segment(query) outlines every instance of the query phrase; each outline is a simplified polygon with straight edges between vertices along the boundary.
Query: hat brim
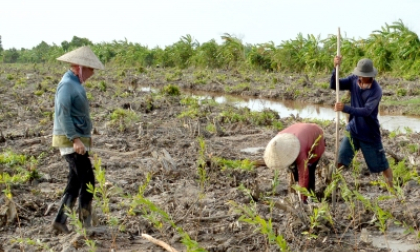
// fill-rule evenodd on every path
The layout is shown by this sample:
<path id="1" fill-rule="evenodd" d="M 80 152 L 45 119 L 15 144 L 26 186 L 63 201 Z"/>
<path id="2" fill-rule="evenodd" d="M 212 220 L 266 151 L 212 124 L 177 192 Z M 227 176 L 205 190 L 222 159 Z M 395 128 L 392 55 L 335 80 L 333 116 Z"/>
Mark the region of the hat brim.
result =
<path id="1" fill-rule="evenodd" d="M 375 69 L 374 67 L 372 72 L 362 72 L 357 69 L 357 67 L 356 67 L 353 72 L 354 75 L 362 77 L 374 77 L 376 76 L 378 72 L 376 68 Z"/>
<path id="2" fill-rule="evenodd" d="M 68 61 L 57 58 L 57 60 L 58 60 L 62 62 L 70 64 L 79 65 L 85 67 L 92 68 L 98 70 L 103 70 L 106 68 L 102 65 L 96 64 L 83 64 L 72 61 Z"/>
<path id="3" fill-rule="evenodd" d="M 264 160 L 266 165 L 271 169 L 284 169 L 291 165 L 296 159 L 299 154 L 300 150 L 300 142 L 298 138 L 294 135 L 289 133 L 282 133 L 271 139 L 266 148 L 264 154 Z"/>
<path id="4" fill-rule="evenodd" d="M 73 64 L 91 68 L 100 70 L 104 70 L 104 66 L 98 58 L 88 46 L 84 46 L 60 56 L 57 60 L 71 64 Z"/>

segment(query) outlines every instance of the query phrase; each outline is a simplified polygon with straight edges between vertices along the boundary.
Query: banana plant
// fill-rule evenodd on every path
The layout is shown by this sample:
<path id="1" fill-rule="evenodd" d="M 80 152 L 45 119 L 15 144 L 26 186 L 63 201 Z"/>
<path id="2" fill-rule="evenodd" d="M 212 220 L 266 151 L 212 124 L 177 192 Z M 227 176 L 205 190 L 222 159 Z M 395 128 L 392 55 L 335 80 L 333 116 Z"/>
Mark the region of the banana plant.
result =
<path id="1" fill-rule="evenodd" d="M 249 66 L 254 69 L 267 70 L 272 70 L 272 56 L 276 49 L 273 42 L 271 41 L 267 43 L 257 45 L 253 45 L 249 46 L 248 52 L 246 54 L 246 61 Z"/>
<path id="2" fill-rule="evenodd" d="M 192 61 L 194 66 L 198 67 L 213 68 L 218 68 L 222 66 L 222 59 L 220 53 L 220 47 L 216 42 L 214 39 L 211 40 L 202 44 L 198 46 L 195 53 L 191 58 Z"/>
<path id="3" fill-rule="evenodd" d="M 227 33 L 226 33 L 222 36 L 221 37 L 223 41 L 224 41 L 221 47 L 221 57 L 223 58 L 224 64 L 228 68 L 230 69 L 238 66 L 240 62 L 244 62 L 245 58 L 244 46 L 241 41 L 241 40 Z"/>
<path id="4" fill-rule="evenodd" d="M 185 35 L 187 36 L 182 36 L 180 40 L 173 46 L 174 50 L 174 61 L 176 65 L 177 66 L 182 69 L 186 68 L 192 65 L 192 59 L 195 53 L 195 50 L 199 44 L 196 40 L 194 40 L 190 34 Z"/>

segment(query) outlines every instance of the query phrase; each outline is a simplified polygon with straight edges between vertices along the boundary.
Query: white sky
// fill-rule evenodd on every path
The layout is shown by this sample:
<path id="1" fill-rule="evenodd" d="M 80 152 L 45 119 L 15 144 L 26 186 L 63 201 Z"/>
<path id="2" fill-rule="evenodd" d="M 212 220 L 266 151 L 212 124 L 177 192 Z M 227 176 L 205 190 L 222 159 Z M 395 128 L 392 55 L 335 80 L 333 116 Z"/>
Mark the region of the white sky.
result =
<path id="1" fill-rule="evenodd" d="M 386 23 L 391 24 L 399 19 L 411 30 L 420 35 L 420 0 L 261 0 L 152 0 L 148 1 L 138 0 L 81 0 L 65 1 L 57 0 L 2 0 L 0 6 L 0 32 L 4 49 L 17 48 L 31 48 L 44 41 L 51 45 L 54 43 L 60 45 L 63 40 L 70 41 L 73 36 L 87 38 L 94 43 L 118 41 L 126 39 L 130 42 L 137 43 L 150 47 L 171 45 L 179 40 L 181 36 L 189 34 L 201 44 L 214 38 L 219 44 L 221 35 L 228 33 L 242 39 L 243 43 L 257 44 L 272 41 L 277 45 L 286 40 L 293 39 L 301 32 L 304 36 L 311 34 L 325 38 L 330 34 L 336 34 L 339 26 L 342 36 L 355 39 L 366 38 L 375 30 L 380 30 Z"/>

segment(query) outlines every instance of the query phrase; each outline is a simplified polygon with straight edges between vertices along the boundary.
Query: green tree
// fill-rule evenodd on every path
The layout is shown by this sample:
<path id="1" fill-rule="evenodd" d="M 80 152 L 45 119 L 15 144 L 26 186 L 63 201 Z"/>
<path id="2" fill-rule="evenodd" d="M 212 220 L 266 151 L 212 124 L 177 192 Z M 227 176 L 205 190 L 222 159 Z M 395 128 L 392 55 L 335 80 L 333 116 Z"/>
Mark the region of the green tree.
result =
<path id="1" fill-rule="evenodd" d="M 308 72 L 318 72 L 327 68 L 327 64 L 329 65 L 330 61 L 330 57 L 324 53 L 320 44 L 321 40 L 319 34 L 316 38 L 314 35 L 310 34 L 311 35 L 307 35 L 307 38 L 303 40 L 304 44 L 302 49 L 300 52 L 300 60 L 299 64 L 303 64 L 305 65 L 304 69 Z"/>
<path id="2" fill-rule="evenodd" d="M 100 60 L 105 64 L 111 61 L 111 59 L 115 57 L 116 53 L 115 52 L 114 46 L 109 43 L 101 42 L 103 43 L 98 44 L 93 50 Z"/>
<path id="3" fill-rule="evenodd" d="M 199 44 L 196 40 L 194 40 L 190 34 L 185 35 L 187 36 L 182 36 L 180 40 L 178 42 L 174 44 L 173 48 L 174 54 L 174 58 L 173 60 L 176 65 L 177 66 L 182 69 L 190 66 L 192 62 L 191 59 L 194 56 L 195 50 Z"/>
<path id="4" fill-rule="evenodd" d="M 62 43 L 61 41 L 61 45 L 63 49 L 63 50 L 67 52 L 70 46 L 70 43 L 67 41 L 63 41 Z"/>
<path id="5" fill-rule="evenodd" d="M 49 53 L 50 47 L 46 42 L 42 41 L 42 42 L 32 49 L 34 51 L 36 58 L 35 57 L 35 62 L 39 63 L 40 62 L 44 63 L 47 61 Z"/>
<path id="6" fill-rule="evenodd" d="M 48 55 L 46 56 L 46 60 L 49 62 L 56 62 L 56 59 L 66 53 L 66 52 L 62 46 L 59 46 L 55 44 L 52 45 L 54 46 L 50 46 L 48 51 Z"/>
<path id="7" fill-rule="evenodd" d="M 274 56 L 274 60 L 279 70 L 285 71 L 296 72 L 302 72 L 305 67 L 305 63 L 303 60 L 302 56 L 305 43 L 305 39 L 300 32 L 296 38 L 296 39 L 286 41 L 281 44 L 279 50 Z"/>
<path id="8" fill-rule="evenodd" d="M 175 67 L 175 63 L 174 59 L 175 55 L 175 51 L 173 46 L 166 46 L 165 49 L 157 48 L 154 49 L 155 52 L 159 63 L 159 66 L 164 67 Z"/>
<path id="9" fill-rule="evenodd" d="M 220 47 L 213 38 L 212 40 L 211 40 L 200 45 L 196 48 L 196 52 L 195 53 L 192 57 L 193 64 L 198 67 L 213 68 L 217 68 L 221 66 L 220 51 Z"/>
<path id="10" fill-rule="evenodd" d="M 389 43 L 388 36 L 388 32 L 380 32 L 371 34 L 369 38 L 366 42 L 366 56 L 371 59 L 372 59 L 375 65 L 379 72 L 388 72 L 391 68 L 391 63 L 393 59 L 393 51 L 395 51 L 395 48 L 393 48 L 393 44 Z"/>
<path id="11" fill-rule="evenodd" d="M 221 37 L 223 41 L 224 41 L 221 47 L 220 54 L 222 58 L 225 65 L 229 68 L 237 67 L 238 66 L 240 62 L 244 62 L 245 60 L 245 54 L 244 47 L 240 39 L 237 38 L 227 33 L 226 33 L 222 36 Z"/>
<path id="12" fill-rule="evenodd" d="M 341 50 L 341 54 L 346 56 L 344 57 L 347 59 L 343 61 L 343 65 L 341 67 L 342 70 L 349 73 L 356 67 L 358 61 L 363 58 L 365 57 L 365 52 L 366 44 L 365 40 L 343 39 L 342 41 Z"/>
<path id="13" fill-rule="evenodd" d="M 3 62 L 6 63 L 16 63 L 18 60 L 20 55 L 17 49 L 13 48 L 6 50 L 3 51 Z"/>
<path id="14" fill-rule="evenodd" d="M 346 38 L 341 38 L 341 54 L 343 57 L 343 61 L 340 67 L 340 70 L 347 74 L 351 73 L 356 66 L 358 61 L 365 56 L 365 44 L 366 44 L 364 40 L 358 40 Z M 329 72 L 333 66 L 333 58 L 337 53 L 337 35 L 330 35 L 328 38 L 322 41 L 324 54 L 328 56 L 327 68 Z"/>
<path id="15" fill-rule="evenodd" d="M 156 51 L 152 49 L 153 50 L 148 50 L 144 52 L 144 65 L 148 67 L 153 66 L 156 64 Z"/>
<path id="16" fill-rule="evenodd" d="M 276 49 L 273 42 L 271 40 L 271 42 L 263 44 L 255 45 L 251 45 L 246 47 L 247 49 L 246 58 L 248 65 L 249 65 L 253 68 L 265 70 L 271 70 L 273 69 L 272 62 L 272 56 Z"/>
<path id="17" fill-rule="evenodd" d="M 3 51 L 2 42 L 2 38 L 0 34 L 0 54 L 1 56 L 1 52 Z"/>
<path id="18" fill-rule="evenodd" d="M 134 55 L 133 54 L 130 49 L 130 53 L 129 50 L 130 44 L 126 38 L 123 40 L 118 41 L 114 40 L 112 45 L 113 45 L 115 53 L 115 62 L 118 64 L 130 64 L 134 61 L 132 59 Z"/>
<path id="19" fill-rule="evenodd" d="M 70 51 L 76 48 L 84 46 L 92 46 L 93 44 L 90 40 L 86 38 L 82 38 L 75 36 L 74 35 L 72 39 L 70 42 L 64 41 L 61 44 L 62 48 L 63 46 L 64 51 Z"/>
<path id="20" fill-rule="evenodd" d="M 390 32 L 389 37 L 390 43 L 392 43 L 395 50 L 394 57 L 391 68 L 395 70 L 396 68 L 400 72 L 407 71 L 416 66 L 415 62 L 420 59 L 420 41 L 418 35 L 412 31 L 407 28 L 401 20 L 394 22 L 388 26 Z M 416 70 L 413 71 L 417 74 Z"/>
<path id="21" fill-rule="evenodd" d="M 19 62 L 24 63 L 30 63 L 39 62 L 38 60 L 37 62 L 37 57 L 35 52 L 34 50 L 24 49 L 26 48 L 21 48 L 20 53 L 18 54 L 20 54 L 19 58 Z"/>

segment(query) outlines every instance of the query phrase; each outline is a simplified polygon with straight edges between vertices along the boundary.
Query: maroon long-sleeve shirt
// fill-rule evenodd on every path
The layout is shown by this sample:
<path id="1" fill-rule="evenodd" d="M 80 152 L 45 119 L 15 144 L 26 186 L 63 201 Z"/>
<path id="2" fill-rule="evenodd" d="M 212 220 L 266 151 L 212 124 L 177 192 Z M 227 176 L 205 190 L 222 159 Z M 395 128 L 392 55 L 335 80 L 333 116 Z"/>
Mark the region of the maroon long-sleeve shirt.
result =
<path id="1" fill-rule="evenodd" d="M 325 144 L 323 131 L 317 124 L 311 123 L 296 123 L 283 130 L 279 132 L 279 134 L 286 133 L 290 133 L 295 135 L 299 139 L 300 145 L 300 151 L 296 160 L 297 169 L 298 169 L 299 182 L 299 186 L 304 187 L 308 189 L 309 183 L 309 172 L 308 165 L 320 159 L 325 150 Z M 316 146 L 312 147 L 318 138 Z M 320 137 L 318 140 L 319 135 Z"/>

